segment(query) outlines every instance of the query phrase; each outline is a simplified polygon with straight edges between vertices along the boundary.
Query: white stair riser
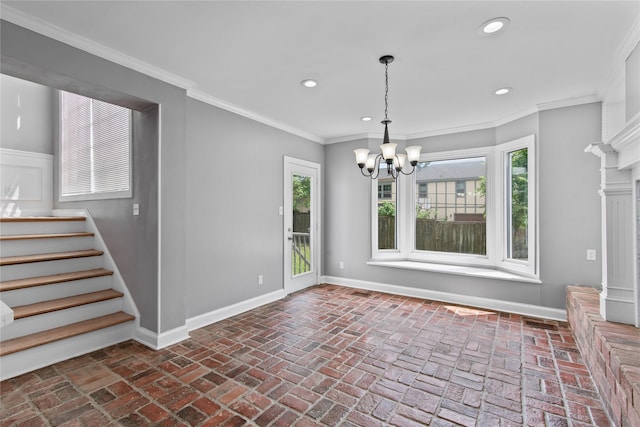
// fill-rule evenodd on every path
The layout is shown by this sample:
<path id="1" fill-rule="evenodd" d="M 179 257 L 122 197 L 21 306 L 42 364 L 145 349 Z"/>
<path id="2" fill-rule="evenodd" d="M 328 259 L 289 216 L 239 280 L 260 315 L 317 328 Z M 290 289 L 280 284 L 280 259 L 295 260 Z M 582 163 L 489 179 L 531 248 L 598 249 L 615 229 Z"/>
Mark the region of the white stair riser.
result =
<path id="1" fill-rule="evenodd" d="M 50 238 L 38 239 L 14 240 L 4 241 L 0 242 L 0 257 L 6 257 L 46 253 L 50 253 L 71 251 L 89 249 L 93 249 L 93 236 L 85 237 Z"/>
<path id="2" fill-rule="evenodd" d="M 34 287 L 14 290 L 10 291 L 0 292 L 0 300 L 11 307 L 30 304 L 38 302 L 61 298 L 102 290 L 112 289 L 112 276 L 102 276 L 96 278 L 77 280 Z"/>
<path id="3" fill-rule="evenodd" d="M 62 326 L 121 311 L 122 307 L 122 300 L 120 298 L 110 300 L 71 308 L 24 318 L 14 320 L 14 322 L 0 329 L 0 338 L 2 341 Z"/>
<path id="4" fill-rule="evenodd" d="M 87 257 L 71 259 L 51 261 L 37 262 L 14 265 L 7 265 L 0 267 L 0 276 L 2 281 L 4 281 L 56 274 L 101 268 L 103 263 L 101 255 L 100 256 Z"/>
<path id="5" fill-rule="evenodd" d="M 55 233 L 83 232 L 86 228 L 86 221 L 51 221 L 49 222 L 4 222 L 0 223 L 0 235 L 8 236 L 9 235 L 36 234 Z"/>
<path id="6" fill-rule="evenodd" d="M 128 322 L 107 328 L 30 349 L 4 356 L 0 358 L 0 380 L 5 380 L 49 365 L 94 351 L 115 344 L 128 340 L 133 336 L 134 322 Z"/>

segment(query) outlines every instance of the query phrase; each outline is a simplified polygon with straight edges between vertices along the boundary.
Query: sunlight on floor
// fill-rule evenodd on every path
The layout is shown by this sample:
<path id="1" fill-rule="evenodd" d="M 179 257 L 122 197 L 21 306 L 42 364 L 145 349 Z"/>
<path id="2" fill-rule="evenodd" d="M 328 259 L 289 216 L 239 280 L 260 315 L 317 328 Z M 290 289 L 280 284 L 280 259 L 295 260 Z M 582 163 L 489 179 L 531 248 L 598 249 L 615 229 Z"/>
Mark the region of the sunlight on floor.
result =
<path id="1" fill-rule="evenodd" d="M 449 311 L 461 316 L 468 316 L 489 315 L 496 314 L 495 312 L 482 310 L 468 307 L 464 307 L 449 305 L 444 307 Z"/>

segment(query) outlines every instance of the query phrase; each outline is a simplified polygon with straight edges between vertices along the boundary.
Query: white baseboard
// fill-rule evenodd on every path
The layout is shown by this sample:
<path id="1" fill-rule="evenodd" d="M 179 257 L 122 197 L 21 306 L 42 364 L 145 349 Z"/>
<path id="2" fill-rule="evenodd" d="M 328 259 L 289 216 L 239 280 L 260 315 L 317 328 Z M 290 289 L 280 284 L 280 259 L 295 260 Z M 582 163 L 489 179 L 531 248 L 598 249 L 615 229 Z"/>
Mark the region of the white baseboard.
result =
<path id="1" fill-rule="evenodd" d="M 135 328 L 134 339 L 142 344 L 155 350 L 161 349 L 189 338 L 189 332 L 196 329 L 203 327 L 272 302 L 283 298 L 286 296 L 283 290 L 276 291 L 218 309 L 186 319 L 186 325 L 169 331 L 158 334 L 142 327 Z"/>
<path id="2" fill-rule="evenodd" d="M 329 276 L 322 276 L 320 283 L 325 283 L 354 288 L 419 298 L 443 302 L 458 304 L 492 310 L 560 321 L 567 321 L 567 317 L 566 310 L 509 301 L 499 300 L 481 297 L 443 292 L 375 282 Z"/>
<path id="3" fill-rule="evenodd" d="M 278 290 L 224 307 L 199 315 L 186 319 L 186 329 L 189 331 L 203 327 L 261 306 L 278 300 L 284 298 L 286 295 L 283 290 Z"/>
<path id="4" fill-rule="evenodd" d="M 155 350 L 159 350 L 187 339 L 190 337 L 186 326 L 182 326 L 159 334 L 151 331 L 143 327 L 136 328 L 133 338 L 137 341 L 146 346 Z"/>

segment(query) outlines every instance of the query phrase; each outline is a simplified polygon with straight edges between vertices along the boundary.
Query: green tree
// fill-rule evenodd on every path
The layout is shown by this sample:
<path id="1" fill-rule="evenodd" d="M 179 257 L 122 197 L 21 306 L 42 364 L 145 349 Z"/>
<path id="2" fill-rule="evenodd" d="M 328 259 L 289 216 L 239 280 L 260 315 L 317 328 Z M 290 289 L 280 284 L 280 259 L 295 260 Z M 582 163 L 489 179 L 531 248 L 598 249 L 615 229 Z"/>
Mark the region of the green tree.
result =
<path id="1" fill-rule="evenodd" d="M 379 204 L 378 209 L 378 216 L 384 216 L 395 217 L 396 211 L 395 204 L 391 202 L 384 202 L 381 204 Z"/>
<path id="2" fill-rule="evenodd" d="M 302 208 L 310 209 L 310 201 L 311 181 L 310 177 L 297 175 L 293 175 L 293 204 L 294 210 L 299 210 Z"/>
<path id="3" fill-rule="evenodd" d="M 416 205 L 416 218 L 419 219 L 437 219 L 437 215 L 436 212 L 432 209 L 424 209 L 422 208 L 418 205 Z"/>
<path id="4" fill-rule="evenodd" d="M 528 222 L 528 150 L 525 148 L 511 153 L 511 206 L 512 226 L 514 230 L 519 229 L 526 229 Z"/>

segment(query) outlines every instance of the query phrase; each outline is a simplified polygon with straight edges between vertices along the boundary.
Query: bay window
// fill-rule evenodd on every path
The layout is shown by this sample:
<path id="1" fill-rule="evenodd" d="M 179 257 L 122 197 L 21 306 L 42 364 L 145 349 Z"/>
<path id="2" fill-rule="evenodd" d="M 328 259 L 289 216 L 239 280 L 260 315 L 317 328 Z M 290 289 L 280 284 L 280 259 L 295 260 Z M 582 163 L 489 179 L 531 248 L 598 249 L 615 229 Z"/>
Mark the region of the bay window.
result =
<path id="1" fill-rule="evenodd" d="M 372 189 L 374 227 L 372 231 L 372 262 L 398 261 L 418 263 L 411 266 L 420 269 L 436 268 L 437 264 L 503 270 L 528 278 L 537 278 L 536 255 L 536 211 L 535 140 L 533 135 L 492 147 L 423 154 L 414 174 L 392 181 L 393 199 L 382 200 L 379 189 L 385 178 L 375 179 Z"/>

